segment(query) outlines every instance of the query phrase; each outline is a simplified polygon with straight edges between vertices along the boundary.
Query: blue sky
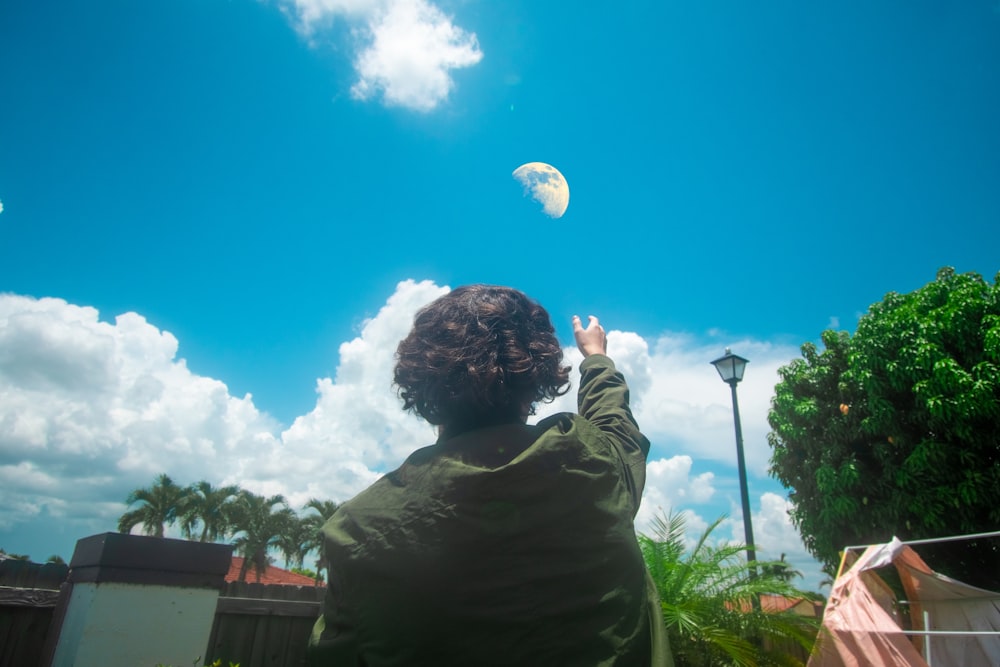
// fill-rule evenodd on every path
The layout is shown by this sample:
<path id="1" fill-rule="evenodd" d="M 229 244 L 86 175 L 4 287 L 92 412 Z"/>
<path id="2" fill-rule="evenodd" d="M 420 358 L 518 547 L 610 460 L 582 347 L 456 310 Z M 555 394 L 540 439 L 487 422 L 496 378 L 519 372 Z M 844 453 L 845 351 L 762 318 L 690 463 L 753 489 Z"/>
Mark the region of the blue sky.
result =
<path id="1" fill-rule="evenodd" d="M 600 3 L 458 0 L 116 0 L 51 4 L 10 0 L 0 10 L 0 547 L 42 559 L 55 552 L 69 558 L 76 538 L 113 529 L 126 493 L 166 471 L 181 483 L 236 481 L 253 490 L 285 493 L 295 505 L 314 495 L 344 499 L 433 436 L 399 411 L 388 383 L 392 349 L 418 306 L 450 286 L 483 281 L 518 286 L 548 307 L 568 347 L 572 314 L 597 314 L 613 334 L 611 352 L 632 373 L 641 425 L 655 441 L 645 513 L 667 506 L 689 510 L 695 527 L 725 511 L 738 519 L 723 527 L 741 538 L 729 391 L 708 363 L 728 346 L 752 361 L 740 391 L 757 539 L 767 556 L 782 552 L 819 581 L 783 513 L 783 489 L 767 476 L 766 413 L 777 369 L 828 326 L 853 331 L 858 316 L 887 292 L 915 290 L 945 265 L 994 277 L 1000 204 L 1000 6 L 993 0 L 821 4 L 780 1 L 762 7 L 731 1 Z M 549 219 L 510 174 L 531 160 L 551 163 L 565 175 L 572 195 L 565 216 Z"/>

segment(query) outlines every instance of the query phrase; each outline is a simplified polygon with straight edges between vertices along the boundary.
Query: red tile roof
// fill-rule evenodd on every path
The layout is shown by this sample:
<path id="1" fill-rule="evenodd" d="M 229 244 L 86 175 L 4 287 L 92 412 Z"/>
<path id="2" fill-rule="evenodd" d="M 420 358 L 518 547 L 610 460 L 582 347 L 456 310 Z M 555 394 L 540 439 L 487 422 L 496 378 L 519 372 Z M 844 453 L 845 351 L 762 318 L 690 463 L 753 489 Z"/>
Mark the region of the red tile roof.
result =
<path id="1" fill-rule="evenodd" d="M 258 575 L 252 564 L 248 568 L 245 581 L 249 583 L 257 583 L 269 585 L 276 585 L 315 586 L 317 582 L 313 578 L 279 568 L 273 565 L 269 565 L 262 575 Z M 224 578 L 226 582 L 238 581 L 240 571 L 245 558 L 233 555 L 229 571 Z"/>
<path id="2" fill-rule="evenodd" d="M 791 610 L 800 615 L 821 618 L 826 603 L 799 598 L 790 598 L 779 595 L 763 593 L 759 597 L 762 611 L 769 613 L 779 613 Z M 740 606 L 742 611 L 750 612 L 751 606 L 750 601 L 745 601 Z M 732 603 L 727 603 L 727 607 L 733 608 Z"/>

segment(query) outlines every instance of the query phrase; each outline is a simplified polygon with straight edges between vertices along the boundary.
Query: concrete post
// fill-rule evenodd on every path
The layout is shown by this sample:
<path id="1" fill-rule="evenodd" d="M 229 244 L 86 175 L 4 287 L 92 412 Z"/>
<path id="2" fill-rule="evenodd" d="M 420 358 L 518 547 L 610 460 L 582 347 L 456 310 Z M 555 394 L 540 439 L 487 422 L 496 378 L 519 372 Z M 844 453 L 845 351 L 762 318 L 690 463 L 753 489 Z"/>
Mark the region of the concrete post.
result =
<path id="1" fill-rule="evenodd" d="M 105 533 L 78 540 L 48 638 L 45 665 L 52 667 L 109 667 L 113 665 L 127 665 L 131 667 L 154 667 L 159 664 L 180 667 L 202 664 L 213 623 L 219 593 L 230 565 L 232 546 L 114 533 Z"/>

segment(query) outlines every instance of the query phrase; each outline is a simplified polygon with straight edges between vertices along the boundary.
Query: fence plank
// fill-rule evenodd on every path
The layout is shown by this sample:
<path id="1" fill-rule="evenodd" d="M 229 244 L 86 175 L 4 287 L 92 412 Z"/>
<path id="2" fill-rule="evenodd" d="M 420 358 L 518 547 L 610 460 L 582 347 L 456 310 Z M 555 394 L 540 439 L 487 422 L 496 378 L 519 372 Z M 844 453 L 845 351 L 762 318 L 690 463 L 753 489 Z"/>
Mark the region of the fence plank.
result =
<path id="1" fill-rule="evenodd" d="M 217 605 L 216 619 L 211 633 L 207 654 L 208 662 L 221 659 L 224 664 L 235 662 L 244 667 L 297 667 L 305 664 L 307 643 L 314 623 L 319 614 L 320 605 L 325 589 L 320 587 L 304 587 L 237 582 L 230 582 L 223 590 Z"/>
<path id="2" fill-rule="evenodd" d="M 5 558 L 0 560 L 0 666 L 34 667 L 40 664 L 42 650 L 58 598 L 58 589 L 67 576 L 68 565 L 41 564 L 28 561 Z"/>
<path id="3" fill-rule="evenodd" d="M 246 598 L 230 598 L 219 598 L 217 606 L 217 614 L 237 614 L 269 616 L 310 617 L 314 619 L 319 615 L 320 603 L 316 602 L 293 600 L 265 600 Z"/>
<path id="4" fill-rule="evenodd" d="M 60 591 L 43 589 L 27 588 L 0 587 L 0 606 L 15 607 L 54 608 Z"/>

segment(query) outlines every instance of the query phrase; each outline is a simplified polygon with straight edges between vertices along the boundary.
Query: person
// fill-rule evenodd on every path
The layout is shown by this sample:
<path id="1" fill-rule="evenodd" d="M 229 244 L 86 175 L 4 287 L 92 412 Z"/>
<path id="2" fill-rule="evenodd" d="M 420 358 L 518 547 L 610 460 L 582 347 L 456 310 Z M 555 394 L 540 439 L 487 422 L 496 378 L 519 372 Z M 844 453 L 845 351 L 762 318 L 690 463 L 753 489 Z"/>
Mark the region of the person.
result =
<path id="1" fill-rule="evenodd" d="M 521 292 L 505 286 L 471 285 L 457 288 L 419 311 L 409 334 L 398 346 L 394 380 L 405 407 L 439 428 L 436 443 L 412 453 L 401 466 L 340 507 L 323 529 L 329 580 L 322 611 L 310 639 L 310 664 L 326 666 L 510 665 L 639 666 L 670 664 L 658 597 L 646 569 L 632 525 L 643 489 L 649 444 L 631 415 L 627 383 L 606 354 L 606 332 L 593 315 L 586 326 L 574 315 L 573 335 L 583 356 L 577 414 L 559 413 L 530 426 L 525 422 L 536 404 L 567 392 L 569 371 L 546 309 Z"/>

